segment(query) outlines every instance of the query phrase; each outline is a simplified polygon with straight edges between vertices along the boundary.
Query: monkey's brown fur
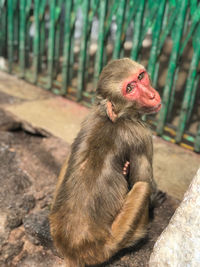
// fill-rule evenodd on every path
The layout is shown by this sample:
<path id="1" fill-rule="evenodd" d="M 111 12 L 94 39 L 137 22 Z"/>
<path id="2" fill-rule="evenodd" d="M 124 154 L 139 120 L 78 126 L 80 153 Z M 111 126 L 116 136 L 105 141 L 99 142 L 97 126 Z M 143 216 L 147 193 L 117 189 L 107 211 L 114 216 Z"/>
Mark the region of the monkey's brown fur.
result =
<path id="1" fill-rule="evenodd" d="M 139 106 L 137 102 L 124 100 L 121 91 L 124 79 L 144 67 L 129 59 L 113 60 L 103 70 L 98 83 L 96 103 L 91 113 L 84 123 L 72 146 L 71 154 L 68 162 L 66 161 L 61 171 L 58 182 L 50 216 L 50 222 L 51 232 L 54 242 L 60 253 L 64 256 L 67 266 L 71 267 L 88 265 L 101 263 L 107 260 L 115 253 L 121 249 L 134 244 L 141 238 L 145 236 L 148 219 L 148 213 L 150 197 L 156 190 L 152 172 L 152 139 L 150 131 L 140 118 L 146 108 Z M 122 170 L 127 160 L 130 164 L 128 174 L 124 175 Z M 107 103 L 111 103 L 112 108 L 108 110 Z"/>

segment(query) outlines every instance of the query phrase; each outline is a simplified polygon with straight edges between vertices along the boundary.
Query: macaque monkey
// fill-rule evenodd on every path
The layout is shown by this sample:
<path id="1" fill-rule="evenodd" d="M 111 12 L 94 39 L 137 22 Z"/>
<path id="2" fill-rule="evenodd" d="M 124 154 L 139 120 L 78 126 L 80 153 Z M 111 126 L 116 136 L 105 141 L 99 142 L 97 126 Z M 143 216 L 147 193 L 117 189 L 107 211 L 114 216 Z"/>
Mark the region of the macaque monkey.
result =
<path id="1" fill-rule="evenodd" d="M 148 213 L 151 202 L 157 191 L 156 185 L 153 179 L 152 162 L 152 139 L 150 131 L 146 125 L 141 119 L 141 115 L 158 112 L 161 107 L 161 100 L 157 91 L 152 88 L 150 78 L 144 67 L 130 59 L 125 58 L 111 61 L 102 71 L 97 86 L 96 102 L 89 116 L 84 122 L 80 131 L 72 145 L 71 154 L 68 161 L 64 164 L 59 177 L 53 202 L 50 217 L 51 234 L 55 245 L 64 258 L 68 267 L 74 267 L 99 264 L 107 260 L 117 252 L 122 249 L 133 245 L 146 235 L 149 215 Z"/>

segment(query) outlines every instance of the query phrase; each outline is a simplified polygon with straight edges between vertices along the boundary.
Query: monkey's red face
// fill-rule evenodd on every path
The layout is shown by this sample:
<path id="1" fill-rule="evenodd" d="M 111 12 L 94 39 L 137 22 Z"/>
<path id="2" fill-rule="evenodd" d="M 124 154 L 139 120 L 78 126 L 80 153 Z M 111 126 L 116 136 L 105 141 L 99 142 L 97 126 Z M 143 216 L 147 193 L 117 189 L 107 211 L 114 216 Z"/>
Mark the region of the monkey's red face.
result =
<path id="1" fill-rule="evenodd" d="M 126 81 L 125 81 L 123 85 L 122 92 L 123 96 L 128 100 L 137 102 L 137 103 L 149 113 L 153 113 L 159 111 L 161 107 L 161 99 L 157 91 L 153 88 L 152 88 L 150 80 L 148 75 L 145 69 L 140 69 L 138 72 L 128 77 Z"/>

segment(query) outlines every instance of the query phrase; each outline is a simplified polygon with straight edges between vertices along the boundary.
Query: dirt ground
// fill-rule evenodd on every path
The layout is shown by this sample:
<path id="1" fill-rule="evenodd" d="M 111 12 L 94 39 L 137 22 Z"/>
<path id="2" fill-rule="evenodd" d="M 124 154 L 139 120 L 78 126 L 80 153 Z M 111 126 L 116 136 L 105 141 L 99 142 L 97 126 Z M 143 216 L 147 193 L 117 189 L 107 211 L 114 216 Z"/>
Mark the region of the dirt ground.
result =
<path id="1" fill-rule="evenodd" d="M 68 102 L 64 99 L 52 95 L 9 75 L 0 73 L 0 194 L 0 267 L 49 267 L 64 266 L 63 260 L 57 255 L 52 245 L 48 230 L 48 222 L 47 218 L 57 177 L 62 163 L 69 152 L 71 141 L 80 127 L 79 123 L 88 111 L 79 105 Z M 148 266 L 148 260 L 154 244 L 157 238 L 168 223 L 196 171 L 200 164 L 200 156 L 177 146 L 163 141 L 159 137 L 154 137 L 154 174 L 160 189 L 168 193 L 164 203 L 155 209 L 153 218 L 150 223 L 148 237 L 136 246 L 122 251 L 107 263 L 104 263 L 101 267 L 121 266 L 126 267 L 132 266 L 137 267 Z M 52 125 L 55 119 L 56 114 L 55 130 Z M 67 127 L 62 124 L 66 119 Z M 64 110 L 68 110 L 66 116 Z M 41 121 L 44 117 L 45 122 Z"/>

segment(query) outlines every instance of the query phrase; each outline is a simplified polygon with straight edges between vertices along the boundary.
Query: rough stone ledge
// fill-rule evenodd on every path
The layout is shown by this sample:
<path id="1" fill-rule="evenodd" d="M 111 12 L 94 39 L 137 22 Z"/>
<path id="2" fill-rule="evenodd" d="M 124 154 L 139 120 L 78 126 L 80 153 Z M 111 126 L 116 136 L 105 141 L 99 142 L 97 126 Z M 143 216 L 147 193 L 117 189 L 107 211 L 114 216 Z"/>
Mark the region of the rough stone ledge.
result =
<path id="1" fill-rule="evenodd" d="M 164 267 L 168 266 L 177 267 L 181 267 L 185 266 L 190 267 L 196 267 L 200 266 L 200 168 L 196 175 L 193 179 L 187 191 L 184 196 L 184 198 L 180 205 L 171 219 L 169 224 L 157 240 L 150 258 L 149 267 Z"/>

